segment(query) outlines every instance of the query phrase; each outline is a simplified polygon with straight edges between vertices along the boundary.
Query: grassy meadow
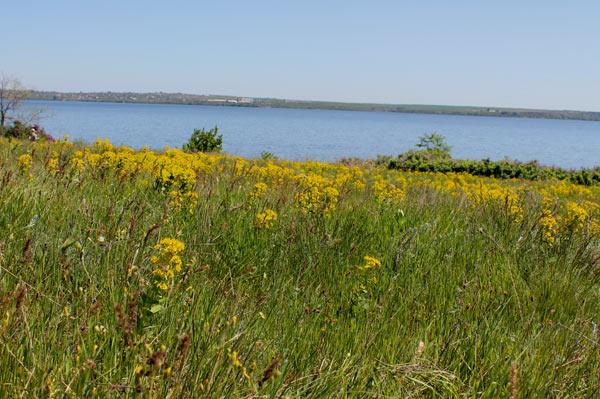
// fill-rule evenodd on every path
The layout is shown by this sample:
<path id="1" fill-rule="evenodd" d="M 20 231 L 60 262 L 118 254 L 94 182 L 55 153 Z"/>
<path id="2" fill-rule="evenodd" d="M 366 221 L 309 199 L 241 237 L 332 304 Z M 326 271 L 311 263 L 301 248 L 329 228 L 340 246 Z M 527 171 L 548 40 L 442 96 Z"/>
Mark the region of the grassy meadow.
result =
<path id="1" fill-rule="evenodd" d="M 85 147 L 64 141 L 34 142 L 0 140 L 0 397 L 295 398 L 546 397 L 599 398 L 600 392 L 600 186 L 583 186 L 561 181 L 500 180 L 467 175 L 394 171 L 369 163 L 341 164 L 244 159 L 220 154 L 188 154 L 172 148 L 159 152 L 116 147 L 103 140 Z"/>

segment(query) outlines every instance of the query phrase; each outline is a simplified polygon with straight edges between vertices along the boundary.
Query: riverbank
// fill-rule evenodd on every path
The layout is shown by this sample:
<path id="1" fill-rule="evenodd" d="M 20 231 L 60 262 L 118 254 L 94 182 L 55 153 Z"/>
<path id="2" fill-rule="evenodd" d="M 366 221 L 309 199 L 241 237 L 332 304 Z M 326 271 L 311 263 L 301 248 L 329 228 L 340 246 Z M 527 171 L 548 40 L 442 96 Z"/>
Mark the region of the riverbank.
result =
<path id="1" fill-rule="evenodd" d="M 435 132 L 445 136 L 455 159 L 490 159 L 498 162 L 507 157 L 525 162 L 536 160 L 543 166 L 555 166 L 567 169 L 593 168 L 598 166 L 598 149 L 600 145 L 600 123 L 584 121 L 414 114 L 384 112 L 360 112 L 270 108 L 204 106 L 58 101 L 29 101 L 24 104 L 23 111 L 45 109 L 47 117 L 40 122 L 53 137 L 68 135 L 73 139 L 92 142 L 98 137 L 107 137 L 114 143 L 139 148 L 145 145 L 158 149 L 168 146 L 181 148 L 195 128 L 218 126 L 224 136 L 224 151 L 249 158 L 259 158 L 264 150 L 284 159 L 297 160 L 308 159 L 333 162 L 346 157 L 373 159 L 380 155 L 396 156 L 413 148 L 423 134 Z"/>

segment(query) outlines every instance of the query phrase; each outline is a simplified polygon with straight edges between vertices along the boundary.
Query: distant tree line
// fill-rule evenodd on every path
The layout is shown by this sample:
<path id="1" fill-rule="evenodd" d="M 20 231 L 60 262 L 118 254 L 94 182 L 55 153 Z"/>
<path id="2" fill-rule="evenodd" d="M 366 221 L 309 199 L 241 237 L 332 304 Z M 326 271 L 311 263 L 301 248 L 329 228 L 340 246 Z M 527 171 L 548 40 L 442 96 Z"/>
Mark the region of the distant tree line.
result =
<path id="1" fill-rule="evenodd" d="M 600 112 L 561 110 L 544 110 L 513 108 L 500 108 L 465 106 L 412 105 L 406 104 L 387 104 L 292 100 L 271 98 L 248 98 L 233 96 L 154 92 L 150 93 L 120 92 L 75 92 L 67 93 L 52 91 L 32 91 L 31 99 L 70 101 L 110 102 L 129 103 L 154 103 L 200 105 L 287 108 L 344 110 L 351 111 L 368 111 L 431 114 L 507 117 L 514 117 L 600 121 Z"/>

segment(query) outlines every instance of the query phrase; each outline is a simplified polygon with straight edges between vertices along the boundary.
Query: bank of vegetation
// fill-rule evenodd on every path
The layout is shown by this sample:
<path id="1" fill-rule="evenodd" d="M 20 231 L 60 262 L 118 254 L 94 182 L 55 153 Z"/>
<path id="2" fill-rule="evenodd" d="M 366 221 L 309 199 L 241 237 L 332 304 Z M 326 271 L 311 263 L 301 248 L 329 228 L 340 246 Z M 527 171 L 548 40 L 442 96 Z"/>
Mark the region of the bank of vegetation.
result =
<path id="1" fill-rule="evenodd" d="M 450 147 L 446 145 L 443 136 L 436 134 L 424 135 L 418 144 L 416 149 L 408 151 L 396 157 L 380 157 L 377 162 L 386 165 L 390 169 L 420 172 L 455 173 L 465 173 L 476 176 L 492 177 L 500 179 L 555 180 L 566 180 L 574 184 L 589 185 L 595 185 L 600 184 L 600 167 L 576 169 L 567 169 L 542 165 L 534 161 L 525 163 L 514 160 L 507 160 L 493 161 L 488 159 L 480 160 L 453 159 L 450 154 Z"/>

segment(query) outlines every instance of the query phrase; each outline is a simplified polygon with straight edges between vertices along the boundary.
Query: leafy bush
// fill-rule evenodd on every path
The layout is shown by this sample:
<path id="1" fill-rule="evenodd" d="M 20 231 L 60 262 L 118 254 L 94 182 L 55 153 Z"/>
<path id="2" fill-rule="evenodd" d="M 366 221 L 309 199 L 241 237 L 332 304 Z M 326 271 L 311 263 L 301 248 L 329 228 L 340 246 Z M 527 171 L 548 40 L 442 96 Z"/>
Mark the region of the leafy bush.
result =
<path id="1" fill-rule="evenodd" d="M 445 137 L 441 135 L 436 133 L 432 133 L 421 136 L 416 146 L 423 152 L 429 153 L 443 158 L 450 158 L 450 154 L 451 148 L 445 141 Z"/>
<path id="2" fill-rule="evenodd" d="M 453 173 L 467 173 L 473 175 L 499 178 L 503 179 L 516 178 L 531 180 L 539 180 L 550 179 L 567 180 L 576 184 L 587 185 L 600 184 L 600 168 L 573 170 L 569 170 L 553 167 L 540 166 L 536 161 L 525 163 L 507 160 L 499 161 L 492 161 L 488 159 L 481 160 L 433 159 L 399 157 L 387 161 L 388 168 L 409 171 Z"/>
<path id="3" fill-rule="evenodd" d="M 45 131 L 44 128 L 38 125 L 29 125 L 20 121 L 15 120 L 12 126 L 3 128 L 0 135 L 8 138 L 23 139 L 35 140 L 42 139 L 53 141 L 52 136 Z"/>
<path id="4" fill-rule="evenodd" d="M 399 155 L 398 159 L 403 162 L 427 162 L 437 160 L 444 160 L 451 159 L 450 152 L 451 148 L 445 141 L 445 137 L 436 133 L 427 134 L 420 137 L 415 149 L 412 149 Z"/>
<path id="5" fill-rule="evenodd" d="M 261 153 L 261 159 L 266 161 L 271 160 L 276 161 L 274 160 L 278 160 L 278 157 L 274 154 L 268 151 L 264 151 L 262 152 Z"/>
<path id="6" fill-rule="evenodd" d="M 189 152 L 220 152 L 222 149 L 222 135 L 218 135 L 218 127 L 216 126 L 208 131 L 203 128 L 201 129 L 195 129 L 187 144 L 183 145 L 183 150 Z"/>
<path id="7" fill-rule="evenodd" d="M 29 139 L 31 132 L 31 128 L 19 121 L 14 121 L 12 126 L 4 129 L 4 136 L 7 137 L 21 139 Z"/>
<path id="8" fill-rule="evenodd" d="M 407 171 L 454 173 L 467 173 L 472 175 L 499 178 L 503 179 L 516 178 L 531 180 L 551 179 L 566 180 L 582 185 L 600 184 L 600 168 L 573 170 L 568 170 L 560 168 L 543 166 L 535 161 L 525 163 L 509 160 L 493 161 L 489 159 L 479 160 L 469 160 L 453 159 L 450 154 L 450 147 L 446 144 L 443 136 L 435 133 L 421 136 L 416 148 L 401 154 L 395 158 L 381 157 L 377 160 L 377 164 L 387 164 L 388 169 L 395 169 Z"/>

